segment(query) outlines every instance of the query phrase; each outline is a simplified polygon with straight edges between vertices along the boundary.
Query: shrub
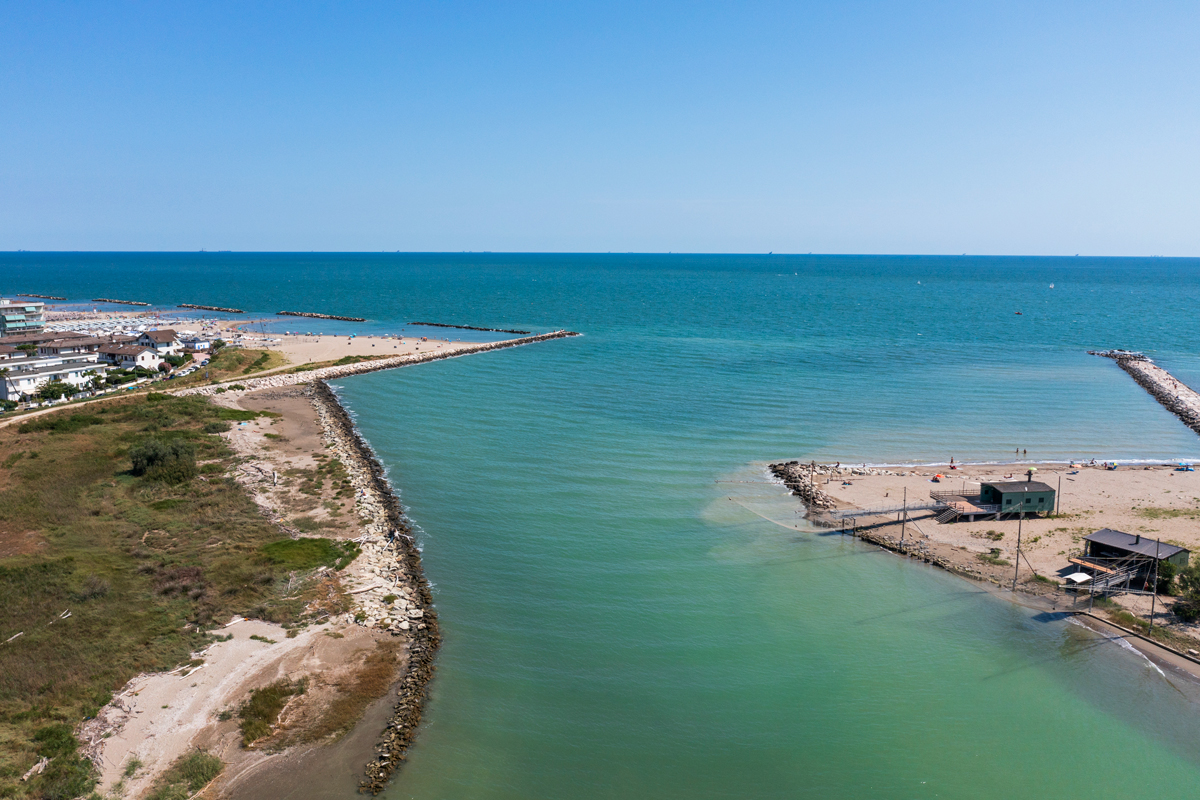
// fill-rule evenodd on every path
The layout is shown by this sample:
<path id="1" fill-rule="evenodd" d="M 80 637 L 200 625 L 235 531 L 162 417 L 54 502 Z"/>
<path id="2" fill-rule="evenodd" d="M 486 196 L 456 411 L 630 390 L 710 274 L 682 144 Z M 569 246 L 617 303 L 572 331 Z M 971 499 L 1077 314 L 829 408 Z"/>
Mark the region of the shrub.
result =
<path id="1" fill-rule="evenodd" d="M 1174 581 L 1178 571 L 1177 566 L 1169 561 L 1160 561 L 1158 568 L 1157 593 L 1163 595 L 1170 596 L 1175 593 Z"/>
<path id="2" fill-rule="evenodd" d="M 215 421 L 204 424 L 203 432 L 207 434 L 216 434 L 229 431 L 231 426 L 227 422 L 219 421 Z"/>
<path id="3" fill-rule="evenodd" d="M 239 710 L 240 726 L 243 736 L 243 745 L 248 746 L 254 742 L 270 734 L 271 730 L 283 708 L 291 696 L 305 693 L 305 680 L 294 682 L 285 679 L 253 691 L 249 699 Z"/>
<path id="4" fill-rule="evenodd" d="M 166 442 L 155 438 L 146 438 L 130 449 L 133 474 L 143 476 L 150 480 L 160 481 L 171 484 L 178 484 L 195 477 L 197 473 L 194 447 L 188 443 L 179 439 L 173 439 Z"/>
<path id="5" fill-rule="evenodd" d="M 24 433 L 47 431 L 51 433 L 75 433 L 85 427 L 102 424 L 103 420 L 95 415 L 74 414 L 68 417 L 55 414 L 50 416 L 32 420 L 19 426 L 18 431 Z"/>
<path id="6" fill-rule="evenodd" d="M 147 796 L 147 800 L 186 800 L 201 790 L 223 770 L 223 762 L 215 756 L 199 751 L 195 751 L 175 762 L 158 780 L 153 791 Z"/>

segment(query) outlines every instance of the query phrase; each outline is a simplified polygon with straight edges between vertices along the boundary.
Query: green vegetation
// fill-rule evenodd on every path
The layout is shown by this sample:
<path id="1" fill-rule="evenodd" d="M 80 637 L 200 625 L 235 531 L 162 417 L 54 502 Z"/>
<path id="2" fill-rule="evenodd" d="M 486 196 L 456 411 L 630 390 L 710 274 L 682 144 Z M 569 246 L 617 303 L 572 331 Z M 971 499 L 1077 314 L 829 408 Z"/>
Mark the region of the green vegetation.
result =
<path id="1" fill-rule="evenodd" d="M 1177 580 L 1181 591 L 1181 599 L 1175 603 L 1172 609 L 1176 616 L 1186 622 L 1193 622 L 1200 619 L 1200 562 L 1197 562 L 1179 572 Z"/>
<path id="2" fill-rule="evenodd" d="M 298 548 L 263 517 L 243 489 L 229 478 L 184 474 L 200 458 L 221 473 L 231 469 L 236 459 L 221 438 L 203 432 L 219 418 L 219 409 L 200 397 L 134 396 L 93 403 L 84 415 L 63 410 L 0 431 L 0 553 L 0 633 L 24 635 L 0 647 L 0 797 L 75 798 L 91 792 L 94 773 L 71 734 L 76 724 L 97 712 L 134 674 L 172 669 L 213 640 L 204 632 L 236 613 L 282 623 L 302 624 L 310 614 L 344 611 L 345 600 L 329 578 L 311 573 L 312 566 L 347 564 L 356 548 L 320 539 Z M 43 756 L 51 760 L 44 772 L 24 783 L 19 778 Z"/>
<path id="3" fill-rule="evenodd" d="M 147 437 L 131 447 L 129 453 L 132 465 L 132 474 L 142 476 L 148 480 L 159 481 L 170 484 L 178 484 L 192 479 L 198 475 L 194 445 L 177 438 L 164 441 L 154 437 Z"/>
<path id="4" fill-rule="evenodd" d="M 1010 566 L 1011 562 L 1002 558 L 1000 548 L 991 548 L 989 553 L 976 554 L 977 559 L 986 563 L 998 566 Z"/>
<path id="5" fill-rule="evenodd" d="M 219 775 L 223 768 L 223 762 L 215 756 L 200 751 L 196 751 L 177 760 L 157 781 L 146 800 L 186 800 L 198 792 Z"/>
<path id="6" fill-rule="evenodd" d="M 1149 519 L 1171 519 L 1184 518 L 1192 520 L 1200 519 L 1200 509 L 1187 509 L 1146 507 L 1144 508 L 1137 508 L 1136 513 L 1140 516 Z"/>
<path id="7" fill-rule="evenodd" d="M 272 563 L 289 570 L 309 570 L 324 566 L 339 570 L 343 569 L 361 553 L 361 548 L 357 543 L 349 541 L 337 541 L 324 538 L 300 538 L 302 539 L 276 541 L 266 545 L 261 550 Z"/>
<path id="8" fill-rule="evenodd" d="M 221 347 L 211 354 L 209 363 L 190 375 L 172 381 L 175 385 L 181 387 L 218 382 L 282 366 L 286 363 L 284 356 L 278 352 L 266 350 Z"/>
<path id="9" fill-rule="evenodd" d="M 320 368 L 336 366 L 342 366 L 390 357 L 386 355 L 373 355 L 369 356 L 359 355 L 352 355 L 342 357 L 336 360 L 332 360 L 321 362 L 315 362 L 301 365 L 286 371 L 288 373 L 296 373 L 310 371 Z"/>
<path id="10" fill-rule="evenodd" d="M 279 715 L 291 696 L 304 693 L 306 687 L 304 679 L 294 682 L 284 679 L 252 692 L 248 701 L 241 706 L 238 715 L 241 720 L 240 727 L 243 737 L 243 745 L 247 747 L 270 734 Z"/>

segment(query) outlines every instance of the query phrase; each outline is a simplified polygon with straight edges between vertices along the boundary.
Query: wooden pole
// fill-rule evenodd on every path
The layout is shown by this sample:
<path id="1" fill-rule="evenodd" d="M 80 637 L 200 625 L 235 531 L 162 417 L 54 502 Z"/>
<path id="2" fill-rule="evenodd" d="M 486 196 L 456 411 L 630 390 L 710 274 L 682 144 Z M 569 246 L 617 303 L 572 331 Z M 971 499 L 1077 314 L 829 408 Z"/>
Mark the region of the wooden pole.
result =
<path id="1" fill-rule="evenodd" d="M 1023 518 L 1024 517 L 1025 499 L 1027 495 L 1027 490 L 1023 488 L 1022 504 L 1019 519 L 1017 550 L 1017 557 L 1015 560 L 1014 577 L 1013 579 L 1012 590 L 1015 591 L 1017 583 L 1021 553 L 1021 542 Z"/>
<path id="2" fill-rule="evenodd" d="M 1159 565 L 1159 559 L 1160 547 L 1159 540 L 1156 538 L 1156 547 L 1154 576 L 1154 580 L 1152 588 L 1152 605 L 1149 622 L 1149 631 L 1153 631 L 1156 603 Z"/>
<path id="3" fill-rule="evenodd" d="M 905 533 L 907 517 L 906 498 L 907 488 L 904 488 L 902 519 L 902 533 L 900 541 L 901 547 L 903 544 Z"/>
<path id="4" fill-rule="evenodd" d="M 1055 513 L 1056 517 L 1060 512 L 1061 504 L 1061 492 L 1062 476 L 1061 473 L 1058 477 L 1058 490 L 1056 494 L 1056 504 Z"/>

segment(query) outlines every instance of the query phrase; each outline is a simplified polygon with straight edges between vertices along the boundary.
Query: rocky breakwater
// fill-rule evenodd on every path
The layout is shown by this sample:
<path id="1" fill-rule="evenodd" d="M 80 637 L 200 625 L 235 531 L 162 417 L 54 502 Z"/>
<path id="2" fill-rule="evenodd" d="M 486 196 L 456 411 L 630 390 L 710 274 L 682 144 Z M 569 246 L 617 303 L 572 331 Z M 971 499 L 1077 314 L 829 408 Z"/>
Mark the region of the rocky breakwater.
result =
<path id="1" fill-rule="evenodd" d="M 832 510 L 838 507 L 837 501 L 818 486 L 817 475 L 825 475 L 815 463 L 801 464 L 799 461 L 770 464 L 769 471 L 806 504 L 811 511 L 823 511 Z"/>
<path id="2" fill-rule="evenodd" d="M 320 319 L 361 322 L 365 322 L 364 318 L 334 315 L 310 312 L 284 311 L 280 311 L 275 314 L 281 315 Z"/>
<path id="3" fill-rule="evenodd" d="M 429 362 L 443 359 L 519 346 L 556 339 L 579 336 L 577 332 L 561 330 L 549 333 L 497 342 L 462 346 L 447 350 L 391 357 L 338 366 L 333 366 L 288 373 L 279 373 L 259 378 L 232 380 L 228 383 L 244 387 L 235 391 L 254 391 L 265 388 L 289 386 L 321 380 L 326 380 Z M 204 395 L 211 396 L 229 391 L 224 385 L 215 384 L 180 390 L 174 393 L 178 395 Z"/>
<path id="4" fill-rule="evenodd" d="M 1200 433 L 1200 394 L 1180 381 L 1143 354 L 1122 350 L 1108 350 L 1106 351 L 1089 351 L 1090 354 L 1112 359 L 1151 395 L 1195 432 Z"/>
<path id="5" fill-rule="evenodd" d="M 318 380 L 313 387 L 313 400 L 328 444 L 344 465 L 357 492 L 359 513 L 364 517 L 368 533 L 359 540 L 363 548 L 365 570 L 359 570 L 369 585 L 351 590 L 359 607 L 354 619 L 361 624 L 378 627 L 407 637 L 408 664 L 393 712 L 376 748 L 378 756 L 367 764 L 359 791 L 378 794 L 402 762 L 417 732 L 435 668 L 434 659 L 441 641 L 437 616 L 412 529 L 377 459 L 328 385 Z"/>

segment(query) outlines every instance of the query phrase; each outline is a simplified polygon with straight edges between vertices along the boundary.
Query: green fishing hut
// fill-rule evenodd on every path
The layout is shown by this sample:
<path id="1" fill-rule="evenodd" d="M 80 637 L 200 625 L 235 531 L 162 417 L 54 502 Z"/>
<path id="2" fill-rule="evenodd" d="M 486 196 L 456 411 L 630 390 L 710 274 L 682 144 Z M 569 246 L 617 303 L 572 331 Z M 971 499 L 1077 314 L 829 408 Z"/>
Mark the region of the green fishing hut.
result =
<path id="1" fill-rule="evenodd" d="M 988 482 L 981 483 L 980 503 L 999 506 L 999 513 L 1003 514 L 1024 512 L 1028 514 L 1042 514 L 1053 513 L 1055 506 L 1055 488 L 1038 481 L 1027 480 L 1022 481 Z"/>

